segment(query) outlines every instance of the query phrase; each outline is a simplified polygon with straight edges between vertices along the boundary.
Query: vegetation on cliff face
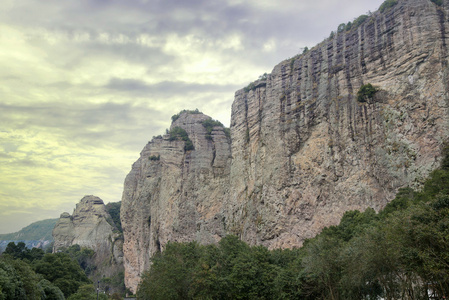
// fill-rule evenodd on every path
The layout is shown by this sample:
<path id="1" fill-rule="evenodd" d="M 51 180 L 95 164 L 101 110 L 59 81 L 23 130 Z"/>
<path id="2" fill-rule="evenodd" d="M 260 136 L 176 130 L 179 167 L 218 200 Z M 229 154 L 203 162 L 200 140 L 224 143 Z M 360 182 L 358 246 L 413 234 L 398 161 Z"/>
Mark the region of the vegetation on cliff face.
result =
<path id="1" fill-rule="evenodd" d="M 105 205 L 106 211 L 108 212 L 112 219 L 113 223 L 121 233 L 123 231 L 121 225 L 120 215 L 121 201 L 117 202 L 111 202 Z"/>
<path id="2" fill-rule="evenodd" d="M 385 10 L 387 10 L 392 7 L 395 6 L 398 2 L 398 0 L 387 0 L 383 2 L 379 8 L 379 10 L 382 14 Z"/>
<path id="3" fill-rule="evenodd" d="M 371 84 L 369 83 L 361 86 L 357 93 L 357 100 L 360 102 L 366 102 L 373 99 L 374 95 L 379 90 Z"/>
<path id="4" fill-rule="evenodd" d="M 212 136 L 211 134 L 214 127 L 218 126 L 224 128 L 224 126 L 221 122 L 217 120 L 212 120 L 214 119 L 210 118 L 202 122 L 203 127 L 205 128 L 207 132 L 206 135 L 206 139 L 211 140 L 212 140 Z"/>
<path id="5" fill-rule="evenodd" d="M 401 189 L 394 200 L 379 213 L 369 208 L 365 212 L 349 211 L 344 214 L 339 225 L 326 228 L 316 237 L 305 242 L 302 248 L 270 251 L 261 246 L 250 247 L 235 236 L 226 236 L 216 245 L 202 246 L 195 242 L 185 243 L 168 243 L 164 252 L 156 254 L 152 259 L 152 268 L 144 273 L 138 291 L 138 299 L 310 299 L 375 299 L 379 297 L 390 299 L 440 299 L 449 294 L 449 170 L 449 152 L 446 148 L 441 168 L 432 172 L 421 191 L 415 191 L 410 188 Z"/>
<path id="6" fill-rule="evenodd" d="M 179 118 L 181 114 L 185 113 L 192 114 L 202 114 L 202 112 L 200 112 L 197 108 L 194 110 L 185 110 L 185 109 L 181 111 L 177 114 L 176 114 L 171 117 L 172 121 L 173 122 L 174 122 Z"/>
<path id="7" fill-rule="evenodd" d="M 170 141 L 179 140 L 181 140 L 185 142 L 184 151 L 194 150 L 194 148 L 193 144 L 188 135 L 186 131 L 180 127 L 173 127 L 169 132 L 170 137 L 169 138 Z"/>

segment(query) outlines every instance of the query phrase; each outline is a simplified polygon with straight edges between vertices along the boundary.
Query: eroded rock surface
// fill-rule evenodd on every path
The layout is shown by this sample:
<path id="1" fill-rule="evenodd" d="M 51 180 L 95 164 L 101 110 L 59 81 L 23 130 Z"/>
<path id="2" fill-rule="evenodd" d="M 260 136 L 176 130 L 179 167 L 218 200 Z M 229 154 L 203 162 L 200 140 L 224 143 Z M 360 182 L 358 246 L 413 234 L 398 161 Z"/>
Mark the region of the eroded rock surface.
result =
<path id="1" fill-rule="evenodd" d="M 323 227 L 336 224 L 346 210 L 373 208 L 379 210 L 394 196 L 398 188 L 408 185 L 419 187 L 425 177 L 439 162 L 441 146 L 449 134 L 448 95 L 449 91 L 447 39 L 449 8 L 448 0 L 441 7 L 428 0 L 400 0 L 397 5 L 382 13 L 376 12 L 357 28 L 342 32 L 324 41 L 304 54 L 282 62 L 266 78 L 236 92 L 232 110 L 230 144 L 222 128 L 216 127 L 209 138 L 201 122 L 209 117 L 199 114 L 182 114 L 171 126 L 184 128 L 194 145 L 194 150 L 184 151 L 185 141 L 170 140 L 168 135 L 154 139 L 146 145 L 125 181 L 121 217 L 124 232 L 125 284 L 135 292 L 142 271 L 149 267 L 149 257 L 170 241 L 197 241 L 210 244 L 231 232 L 251 244 L 261 244 L 271 248 L 300 246 L 305 238 L 314 237 Z M 357 100 L 357 90 L 368 82 L 380 88 L 372 99 L 362 103 Z"/>
<path id="2" fill-rule="evenodd" d="M 77 205 L 72 215 L 66 212 L 62 213 L 53 230 L 54 245 L 53 252 L 56 252 L 62 248 L 67 248 L 73 245 L 77 244 L 82 247 L 86 247 L 95 251 L 94 261 L 98 268 L 96 273 L 101 273 L 101 276 L 109 277 L 115 275 L 123 269 L 123 241 L 122 234 L 118 232 L 102 200 L 98 197 L 92 195 L 83 197 Z"/>

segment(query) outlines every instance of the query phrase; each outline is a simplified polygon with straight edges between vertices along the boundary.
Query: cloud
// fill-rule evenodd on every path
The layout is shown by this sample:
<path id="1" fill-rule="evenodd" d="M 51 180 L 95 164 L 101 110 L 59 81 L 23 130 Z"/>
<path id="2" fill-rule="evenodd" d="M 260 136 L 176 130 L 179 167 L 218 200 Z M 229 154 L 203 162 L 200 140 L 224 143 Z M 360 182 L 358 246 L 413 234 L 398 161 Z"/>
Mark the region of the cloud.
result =
<path id="1" fill-rule="evenodd" d="M 141 80 L 135 79 L 126 79 L 112 78 L 105 87 L 109 89 L 133 93 L 144 93 L 150 95 L 157 95 L 159 96 L 171 94 L 182 94 L 211 92 L 212 91 L 218 93 L 225 92 L 229 93 L 231 91 L 235 90 L 240 87 L 237 85 L 203 84 L 172 81 L 165 81 L 154 84 L 148 84 Z"/>
<path id="2" fill-rule="evenodd" d="M 107 202 L 120 200 L 124 178 L 144 145 L 153 136 L 163 133 L 170 124 L 170 117 L 183 109 L 198 109 L 228 126 L 234 92 L 273 68 L 279 62 L 297 54 L 306 46 L 310 48 L 324 38 L 341 23 L 349 21 L 370 9 L 375 10 L 384 0 L 325 0 L 321 1 L 263 0 L 229 0 L 217 1 L 195 0 L 136 0 L 130 1 L 112 0 L 60 1 L 4 0 L 0 12 L 0 80 L 0 175 L 0 230 L 19 229 L 32 221 L 49 216 L 58 217 L 60 212 L 73 210 L 74 204 L 86 194 L 96 194 Z"/>

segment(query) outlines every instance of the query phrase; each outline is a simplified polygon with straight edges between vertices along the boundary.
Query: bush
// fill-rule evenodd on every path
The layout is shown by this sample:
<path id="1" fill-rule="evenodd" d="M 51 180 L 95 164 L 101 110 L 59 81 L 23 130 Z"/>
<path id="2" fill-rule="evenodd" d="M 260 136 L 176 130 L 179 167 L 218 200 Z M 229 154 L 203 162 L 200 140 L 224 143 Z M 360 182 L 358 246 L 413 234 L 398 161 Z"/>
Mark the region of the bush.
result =
<path id="1" fill-rule="evenodd" d="M 379 11 L 382 13 L 386 10 L 394 6 L 398 3 L 398 0 L 387 0 L 383 2 L 379 8 Z"/>
<path id="2" fill-rule="evenodd" d="M 369 17 L 368 15 L 362 15 L 360 16 L 356 19 L 354 20 L 353 24 L 352 24 L 355 29 L 357 27 L 366 21 Z"/>
<path id="3" fill-rule="evenodd" d="M 170 141 L 179 140 L 183 140 L 185 143 L 184 149 L 185 151 L 194 150 L 194 147 L 192 142 L 188 136 L 187 132 L 183 129 L 180 127 L 173 127 L 169 132 L 170 137 L 169 138 Z"/>
<path id="4" fill-rule="evenodd" d="M 149 160 L 152 161 L 159 161 L 160 159 L 160 155 L 153 155 L 149 157 Z"/>
<path id="5" fill-rule="evenodd" d="M 433 3 L 439 6 L 441 6 L 443 3 L 443 1 L 441 0 L 431 0 Z"/>
<path id="6" fill-rule="evenodd" d="M 367 102 L 368 100 L 373 98 L 375 93 L 379 90 L 371 84 L 369 82 L 368 84 L 362 85 L 359 90 L 357 94 L 357 100 L 360 102 Z"/>
<path id="7" fill-rule="evenodd" d="M 211 134 L 214 127 L 218 126 L 224 128 L 224 126 L 221 122 L 217 120 L 212 120 L 214 119 L 210 118 L 202 122 L 203 127 L 205 128 L 207 132 L 205 137 L 209 140 L 212 140 L 212 138 Z"/>
<path id="8" fill-rule="evenodd" d="M 181 114 L 185 113 L 192 114 L 200 114 L 203 112 L 200 112 L 197 108 L 194 110 L 185 110 L 185 109 L 181 111 L 177 114 L 176 114 L 171 117 L 172 121 L 173 122 L 174 122 L 179 118 Z"/>

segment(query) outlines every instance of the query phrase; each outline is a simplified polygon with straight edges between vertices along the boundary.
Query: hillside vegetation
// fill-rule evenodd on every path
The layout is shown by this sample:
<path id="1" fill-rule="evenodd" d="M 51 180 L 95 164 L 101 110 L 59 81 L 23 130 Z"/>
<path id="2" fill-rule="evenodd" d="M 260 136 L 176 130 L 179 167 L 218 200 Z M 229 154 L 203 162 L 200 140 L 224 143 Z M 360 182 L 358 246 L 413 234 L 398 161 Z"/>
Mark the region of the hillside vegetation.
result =
<path id="1" fill-rule="evenodd" d="M 53 239 L 52 235 L 52 231 L 58 219 L 47 219 L 45 220 L 37 221 L 23 228 L 19 231 L 14 233 L 4 234 L 0 234 L 0 240 L 45 240 L 52 241 Z"/>

